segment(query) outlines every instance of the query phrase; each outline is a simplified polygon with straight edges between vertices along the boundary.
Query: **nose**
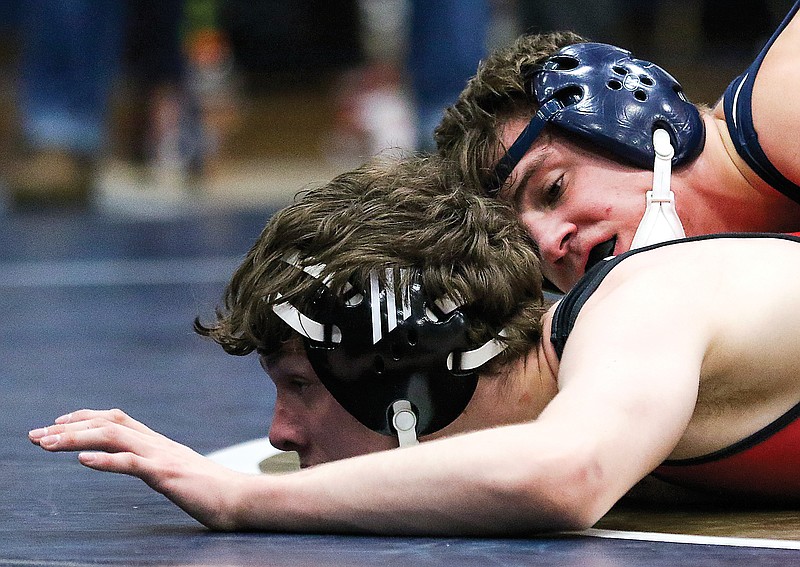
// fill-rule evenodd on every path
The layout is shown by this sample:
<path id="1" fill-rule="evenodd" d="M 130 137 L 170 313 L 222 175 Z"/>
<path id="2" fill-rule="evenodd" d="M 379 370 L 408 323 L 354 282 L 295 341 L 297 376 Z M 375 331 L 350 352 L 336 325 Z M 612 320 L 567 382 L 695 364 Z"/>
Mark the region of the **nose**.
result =
<path id="1" fill-rule="evenodd" d="M 269 431 L 269 441 L 275 448 L 284 451 L 300 451 L 304 444 L 304 436 L 303 431 L 296 417 L 287 405 L 278 399 L 275 405 L 272 422 Z"/>
<path id="2" fill-rule="evenodd" d="M 529 211 L 522 215 L 521 219 L 528 232 L 537 244 L 543 261 L 550 266 L 555 266 L 568 254 L 571 242 L 577 231 L 577 226 L 549 213 Z"/>

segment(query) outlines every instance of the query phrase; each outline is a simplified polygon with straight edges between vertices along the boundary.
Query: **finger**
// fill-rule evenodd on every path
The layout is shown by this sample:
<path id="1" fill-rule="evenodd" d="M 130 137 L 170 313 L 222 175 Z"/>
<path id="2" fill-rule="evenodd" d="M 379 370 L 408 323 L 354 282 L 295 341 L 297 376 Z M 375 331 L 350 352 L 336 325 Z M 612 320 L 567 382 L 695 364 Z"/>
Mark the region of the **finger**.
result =
<path id="1" fill-rule="evenodd" d="M 164 439 L 164 436 L 154 431 L 117 409 L 107 410 L 89 410 L 85 409 L 66 414 L 56 419 L 56 425 L 29 430 L 28 436 L 32 443 L 39 445 L 39 441 L 46 436 L 58 435 L 66 432 L 101 427 L 110 424 L 116 424 L 144 434 Z"/>
<path id="2" fill-rule="evenodd" d="M 78 454 L 78 459 L 80 463 L 89 468 L 100 471 L 131 475 L 136 477 L 143 470 L 142 461 L 142 457 L 130 452 L 113 453 L 93 452 L 82 452 Z"/>
<path id="3" fill-rule="evenodd" d="M 80 463 L 88 468 L 99 471 L 127 475 L 141 479 L 155 490 L 160 491 L 158 485 L 153 482 L 154 475 L 152 464 L 146 459 L 132 452 L 109 453 L 103 452 L 92 451 L 78 453 L 78 459 Z"/>
<path id="4" fill-rule="evenodd" d="M 41 448 L 50 451 L 73 451 L 96 450 L 108 452 L 124 452 L 129 451 L 141 454 L 149 451 L 152 445 L 151 437 L 126 427 L 103 420 L 82 423 L 50 427 L 47 434 L 34 440 Z M 91 427 L 85 427 L 85 423 L 90 423 Z M 58 428 L 61 432 L 55 433 Z"/>
<path id="5" fill-rule="evenodd" d="M 86 467 L 99 471 L 123 474 L 139 478 L 156 491 L 166 494 L 175 483 L 168 482 L 184 476 L 177 471 L 183 470 L 185 462 L 168 459 L 148 458 L 133 452 L 123 452 L 111 453 L 95 450 L 79 452 L 78 457 L 79 462 Z"/>
<path id="6" fill-rule="evenodd" d="M 101 410 L 84 409 L 69 413 L 56 418 L 54 424 L 66 424 L 97 419 L 104 419 L 110 422 L 119 424 L 144 433 L 156 433 L 140 422 L 131 417 L 123 411 L 115 408 L 116 409 Z"/>
<path id="7" fill-rule="evenodd" d="M 62 425 L 53 425 L 41 428 L 31 430 L 28 434 L 30 440 L 36 444 L 43 438 L 58 435 L 68 431 L 76 431 L 105 426 L 108 422 L 105 420 L 96 419 L 92 420 L 88 420 Z"/>
<path id="8" fill-rule="evenodd" d="M 127 425 L 123 425 L 109 420 L 107 412 L 91 412 L 84 415 L 81 419 L 71 422 L 67 422 L 36 429 L 29 431 L 29 439 L 36 444 L 40 444 L 41 439 L 67 433 L 106 427 L 128 427 Z"/>

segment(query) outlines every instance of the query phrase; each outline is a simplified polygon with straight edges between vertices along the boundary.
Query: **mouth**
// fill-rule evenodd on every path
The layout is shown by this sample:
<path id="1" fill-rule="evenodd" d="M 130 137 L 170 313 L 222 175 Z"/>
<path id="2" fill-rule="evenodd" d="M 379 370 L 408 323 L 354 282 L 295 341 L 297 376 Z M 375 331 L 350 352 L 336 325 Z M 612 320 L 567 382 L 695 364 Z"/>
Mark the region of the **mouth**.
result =
<path id="1" fill-rule="evenodd" d="M 614 235 L 614 237 L 593 247 L 588 256 L 587 262 L 584 270 L 587 271 L 607 257 L 613 256 L 617 238 Z"/>

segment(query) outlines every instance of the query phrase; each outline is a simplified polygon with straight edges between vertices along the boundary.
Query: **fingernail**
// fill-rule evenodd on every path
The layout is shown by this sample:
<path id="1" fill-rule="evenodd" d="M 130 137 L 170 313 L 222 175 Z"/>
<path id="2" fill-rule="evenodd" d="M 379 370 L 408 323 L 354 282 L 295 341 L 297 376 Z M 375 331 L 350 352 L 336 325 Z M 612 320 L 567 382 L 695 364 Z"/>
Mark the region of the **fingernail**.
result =
<path id="1" fill-rule="evenodd" d="M 79 461 L 84 464 L 89 464 L 93 463 L 96 459 L 96 454 L 89 452 L 82 452 L 78 454 Z"/>
<path id="2" fill-rule="evenodd" d="M 47 433 L 47 429 L 46 427 L 44 428 L 40 428 L 34 429 L 29 431 L 29 437 L 35 438 L 44 437 Z"/>
<path id="3" fill-rule="evenodd" d="M 63 415 L 55 419 L 55 423 L 58 424 L 69 423 L 71 419 L 72 413 L 68 413 L 68 414 Z"/>
<path id="4" fill-rule="evenodd" d="M 55 446 L 60 440 L 60 435 L 50 435 L 48 436 L 42 437 L 39 441 L 40 446 L 50 447 L 51 446 Z"/>

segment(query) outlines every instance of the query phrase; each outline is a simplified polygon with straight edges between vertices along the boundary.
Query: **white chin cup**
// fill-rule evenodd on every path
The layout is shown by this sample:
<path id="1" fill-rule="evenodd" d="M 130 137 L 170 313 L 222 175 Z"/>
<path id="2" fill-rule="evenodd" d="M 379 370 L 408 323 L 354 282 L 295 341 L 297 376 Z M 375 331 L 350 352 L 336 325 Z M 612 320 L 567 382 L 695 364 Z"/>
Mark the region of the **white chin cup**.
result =
<path id="1" fill-rule="evenodd" d="M 645 212 L 631 243 L 631 249 L 685 237 L 684 229 L 675 209 L 675 195 L 670 189 L 671 162 L 674 152 L 668 133 L 662 129 L 657 129 L 653 135 L 653 142 L 655 150 L 653 189 L 646 192 L 646 205 Z"/>

